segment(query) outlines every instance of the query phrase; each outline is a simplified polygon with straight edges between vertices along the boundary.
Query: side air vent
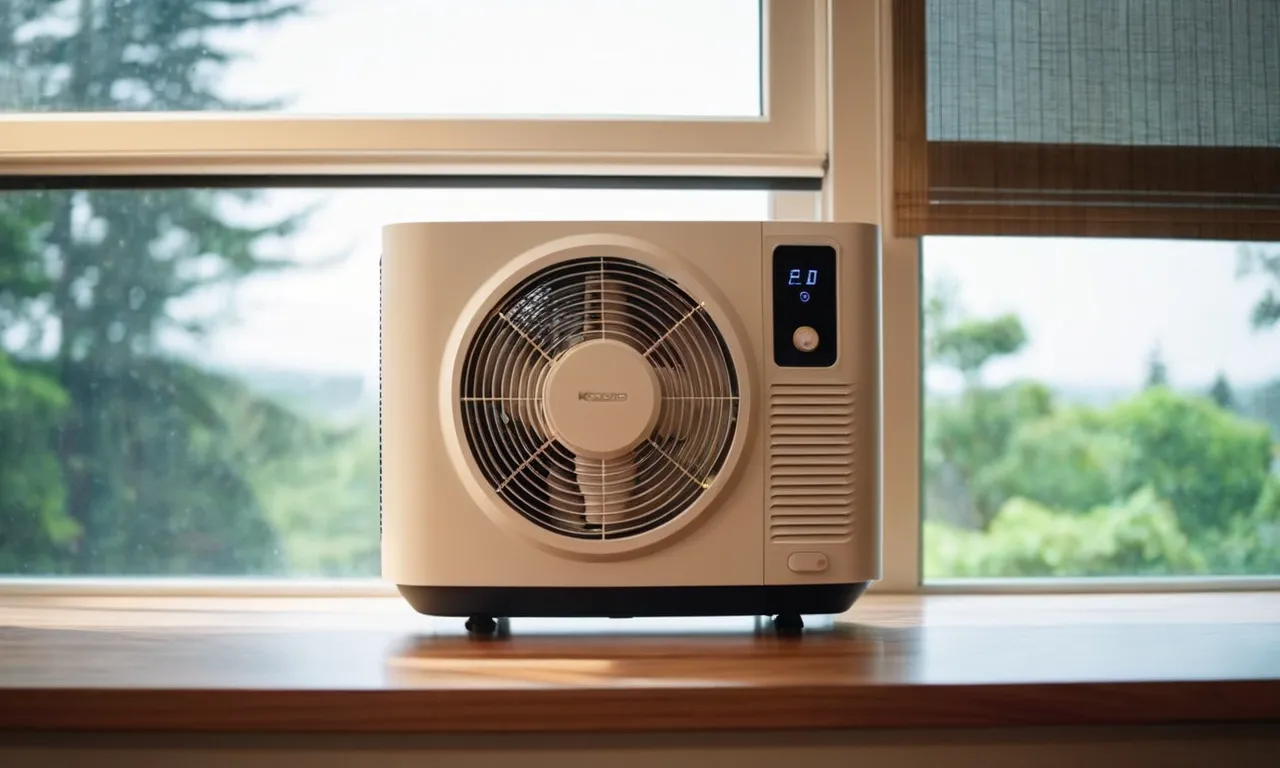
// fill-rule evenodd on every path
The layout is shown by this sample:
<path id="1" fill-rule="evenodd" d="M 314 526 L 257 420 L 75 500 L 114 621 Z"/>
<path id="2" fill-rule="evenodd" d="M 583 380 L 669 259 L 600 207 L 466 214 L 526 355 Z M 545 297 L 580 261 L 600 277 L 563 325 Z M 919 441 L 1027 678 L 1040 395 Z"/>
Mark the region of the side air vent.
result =
<path id="1" fill-rule="evenodd" d="M 849 541 L 854 531 L 855 467 L 855 413 L 856 391 L 852 385 L 775 385 L 770 389 L 768 433 L 770 453 L 768 487 L 768 523 L 771 543 L 828 544 Z"/>

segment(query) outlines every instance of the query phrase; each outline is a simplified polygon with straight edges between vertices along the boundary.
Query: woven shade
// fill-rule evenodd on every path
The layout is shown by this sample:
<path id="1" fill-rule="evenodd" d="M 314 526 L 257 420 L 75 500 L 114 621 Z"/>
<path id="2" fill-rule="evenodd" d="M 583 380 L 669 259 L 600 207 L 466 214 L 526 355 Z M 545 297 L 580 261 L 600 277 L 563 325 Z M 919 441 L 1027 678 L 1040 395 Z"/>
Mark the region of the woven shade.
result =
<path id="1" fill-rule="evenodd" d="M 1122 235 L 1280 239 L 1280 0 L 899 0 L 895 5 L 896 222 L 900 233 Z"/>

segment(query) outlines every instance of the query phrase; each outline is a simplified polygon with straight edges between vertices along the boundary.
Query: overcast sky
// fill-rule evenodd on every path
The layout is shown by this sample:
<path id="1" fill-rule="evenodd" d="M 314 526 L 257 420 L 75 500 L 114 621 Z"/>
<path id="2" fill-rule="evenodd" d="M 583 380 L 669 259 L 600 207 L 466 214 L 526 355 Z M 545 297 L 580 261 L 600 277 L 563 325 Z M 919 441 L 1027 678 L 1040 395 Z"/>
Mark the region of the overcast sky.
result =
<path id="1" fill-rule="evenodd" d="M 742 116 L 759 110 L 756 0 L 539 0 L 538 4 L 516 0 L 317 0 L 308 16 L 234 38 L 253 58 L 233 68 L 225 84 L 229 96 L 291 96 L 294 112 L 386 114 L 557 114 Z M 1027 324 L 1032 343 L 1017 358 L 992 366 L 991 379 L 1027 376 L 1074 387 L 1131 387 L 1142 382 L 1148 351 L 1159 342 L 1175 384 L 1202 386 L 1220 369 L 1242 384 L 1280 377 L 1280 332 L 1251 334 L 1247 316 L 1263 285 L 1236 278 L 1235 244 L 1051 239 L 937 238 L 925 242 L 925 280 L 945 275 L 957 282 L 965 309 L 976 316 L 1013 311 Z M 266 215 L 322 199 L 324 207 L 308 230 L 291 241 L 289 251 L 306 261 L 344 250 L 349 257 L 338 267 L 251 281 L 237 295 L 240 320 L 215 337 L 211 358 L 228 364 L 358 373 L 376 383 L 379 231 L 384 223 L 409 220 L 578 219 L 762 219 L 768 214 L 764 192 L 497 190 L 371 190 L 342 192 L 274 191 L 258 213 Z"/>

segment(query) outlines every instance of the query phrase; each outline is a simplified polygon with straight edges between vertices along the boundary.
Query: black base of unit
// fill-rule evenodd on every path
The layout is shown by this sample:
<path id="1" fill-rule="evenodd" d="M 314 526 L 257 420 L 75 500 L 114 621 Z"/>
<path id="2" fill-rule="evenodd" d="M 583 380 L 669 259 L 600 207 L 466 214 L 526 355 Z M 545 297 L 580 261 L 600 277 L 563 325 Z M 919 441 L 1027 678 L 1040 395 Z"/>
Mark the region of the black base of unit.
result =
<path id="1" fill-rule="evenodd" d="M 639 617 L 800 615 L 807 614 L 837 614 L 848 610 L 867 589 L 870 582 L 766 586 L 586 587 L 447 587 L 398 585 L 399 592 L 413 608 L 421 614 L 446 617 L 627 618 Z"/>

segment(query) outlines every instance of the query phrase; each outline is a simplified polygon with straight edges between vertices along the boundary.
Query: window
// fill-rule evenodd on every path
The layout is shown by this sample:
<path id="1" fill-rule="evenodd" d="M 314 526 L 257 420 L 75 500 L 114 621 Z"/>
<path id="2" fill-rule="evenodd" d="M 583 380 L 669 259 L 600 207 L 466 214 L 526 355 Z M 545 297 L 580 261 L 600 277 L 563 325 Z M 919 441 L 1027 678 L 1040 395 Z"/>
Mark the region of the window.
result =
<path id="1" fill-rule="evenodd" d="M 367 0 L 192 0 L 177 11 L 161 0 L 65 0 L 14 6 L 0 14 L 0 169 L 26 175 L 382 174 L 400 176 L 562 174 L 568 169 L 604 175 L 821 178 L 825 158 L 819 64 L 822 17 L 818 0 L 764 3 L 759 0 L 621 0 L 605 3 L 588 0 Z"/>
<path id="2" fill-rule="evenodd" d="M 760 0 L 540 0 L 534 3 L 517 0 L 308 0 L 196 2 L 180 13 L 159 2 L 106 3 L 80 0 L 46 4 L 43 13 L 19 5 L 7 11 L 13 48 L 0 67 L 6 76 L 0 90 L 0 109 L 8 112 L 265 110 L 318 115 L 515 115 L 755 117 L 762 114 Z M 92 38 L 94 46 L 66 46 L 67 42 Z M 216 68 L 215 57 L 231 56 L 228 66 Z"/>
<path id="3" fill-rule="evenodd" d="M 381 226 L 395 220 L 524 219 L 763 219 L 812 207 L 824 163 L 820 1 L 711 0 L 601 3 L 590 0 L 369 0 L 192 0 L 188 2 L 77 0 L 7 4 L 0 4 L 0 576 L 360 577 L 377 575 L 377 259 Z"/>
<path id="4" fill-rule="evenodd" d="M 930 237 L 923 239 L 924 317 L 923 570 L 926 583 L 958 578 L 1239 576 L 1280 575 L 1280 245 L 1204 241 L 1050 238 Z"/>
<path id="5" fill-rule="evenodd" d="M 0 436 L 0 575 L 374 577 L 378 574 L 378 264 L 382 224 L 395 221 L 481 219 L 766 219 L 769 193 L 759 191 L 475 189 L 395 190 L 235 190 L 166 189 L 26 192 L 0 194 Z"/>
<path id="6" fill-rule="evenodd" d="M 892 0 L 893 173 L 886 249 L 898 262 L 886 270 L 885 290 L 910 311 L 887 308 L 885 331 L 899 346 L 886 352 L 886 408 L 920 429 L 886 430 L 888 510 L 911 501 L 921 518 L 886 525 L 886 551 L 918 567 L 896 570 L 896 582 L 948 589 L 977 589 L 971 579 L 998 579 L 995 589 L 1046 588 L 1038 576 L 1086 589 L 1078 577 L 1146 578 L 1144 585 L 1240 584 L 1238 577 L 1269 584 L 1280 573 L 1276 437 L 1271 391 L 1277 379 L 1274 315 L 1280 214 L 1280 92 L 1277 5 L 1267 0 L 1165 2 L 1156 0 Z M 909 453 L 920 461 L 918 478 L 901 469 Z M 923 394 L 909 405 L 893 384 Z M 915 357 L 909 369 L 902 348 L 909 340 Z"/>

